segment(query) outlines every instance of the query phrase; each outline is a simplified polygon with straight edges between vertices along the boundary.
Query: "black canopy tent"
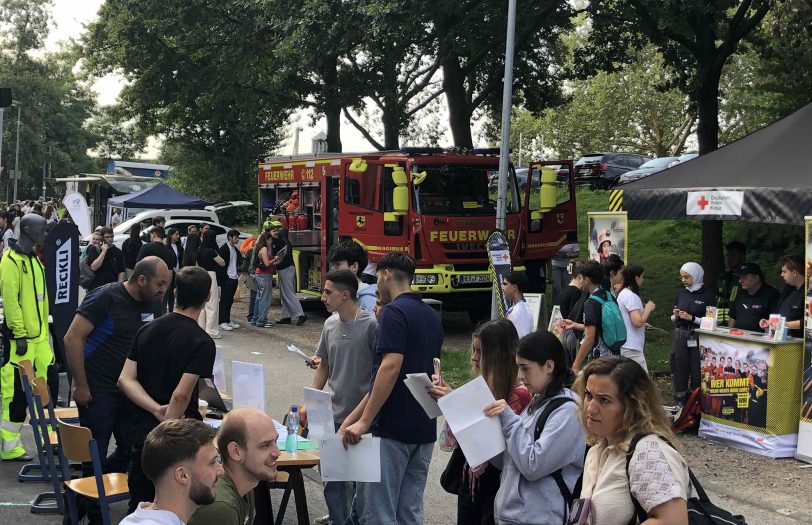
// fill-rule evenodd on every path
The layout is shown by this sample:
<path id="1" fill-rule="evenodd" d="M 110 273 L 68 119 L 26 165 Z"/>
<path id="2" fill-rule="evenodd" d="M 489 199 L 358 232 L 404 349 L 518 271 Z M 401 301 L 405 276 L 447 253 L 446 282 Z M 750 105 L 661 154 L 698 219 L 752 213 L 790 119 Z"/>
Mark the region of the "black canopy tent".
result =
<path id="1" fill-rule="evenodd" d="M 720 149 L 634 182 L 614 188 L 610 194 L 610 211 L 627 211 L 630 219 L 668 219 L 739 220 L 780 224 L 803 224 L 803 216 L 812 214 L 812 171 L 808 168 L 812 157 L 812 103 L 788 116 Z"/>

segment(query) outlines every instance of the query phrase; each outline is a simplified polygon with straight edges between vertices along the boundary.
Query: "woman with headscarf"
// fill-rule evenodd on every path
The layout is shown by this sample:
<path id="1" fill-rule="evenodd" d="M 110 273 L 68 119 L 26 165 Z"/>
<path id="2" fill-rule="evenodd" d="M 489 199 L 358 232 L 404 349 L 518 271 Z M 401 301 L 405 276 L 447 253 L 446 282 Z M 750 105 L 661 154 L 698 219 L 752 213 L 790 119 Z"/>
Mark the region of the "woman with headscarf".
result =
<path id="1" fill-rule="evenodd" d="M 703 281 L 704 271 L 700 265 L 694 262 L 688 262 L 682 266 L 679 273 L 683 288 L 677 294 L 675 299 L 671 318 L 676 327 L 672 335 L 672 345 L 670 355 L 673 387 L 676 404 L 682 406 L 691 392 L 700 386 L 700 359 L 698 343 L 694 331 L 700 324 L 701 320 L 705 315 L 706 307 L 713 304 L 713 296 L 705 289 Z"/>

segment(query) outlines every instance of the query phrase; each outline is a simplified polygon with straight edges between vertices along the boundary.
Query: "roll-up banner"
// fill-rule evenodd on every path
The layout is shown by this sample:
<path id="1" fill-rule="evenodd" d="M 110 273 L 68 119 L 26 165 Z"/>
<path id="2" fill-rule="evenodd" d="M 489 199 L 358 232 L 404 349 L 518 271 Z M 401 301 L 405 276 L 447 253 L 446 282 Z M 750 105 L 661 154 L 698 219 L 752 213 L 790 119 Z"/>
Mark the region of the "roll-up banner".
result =
<path id="1" fill-rule="evenodd" d="M 806 308 L 804 330 L 804 356 L 802 386 L 802 400 L 798 436 L 798 443 L 795 458 L 812 464 L 812 302 L 810 282 L 812 266 L 812 217 L 806 216 L 804 220 L 805 227 L 804 231 L 805 261 L 805 300 Z"/>
<path id="2" fill-rule="evenodd" d="M 65 221 L 60 221 L 48 234 L 44 242 L 45 272 L 46 283 L 49 299 L 49 308 L 53 321 L 54 350 L 61 352 L 64 347 L 63 339 L 72 321 L 78 305 L 79 259 L 79 232 L 76 225 Z"/>

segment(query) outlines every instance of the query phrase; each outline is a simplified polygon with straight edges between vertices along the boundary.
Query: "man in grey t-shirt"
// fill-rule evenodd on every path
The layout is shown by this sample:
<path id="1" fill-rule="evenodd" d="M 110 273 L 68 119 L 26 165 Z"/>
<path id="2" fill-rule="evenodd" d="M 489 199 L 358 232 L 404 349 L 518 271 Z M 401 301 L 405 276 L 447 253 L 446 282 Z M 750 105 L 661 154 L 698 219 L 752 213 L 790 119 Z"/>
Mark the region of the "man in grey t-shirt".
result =
<path id="1" fill-rule="evenodd" d="M 335 419 L 336 429 L 367 394 L 374 357 L 373 350 L 377 324 L 374 314 L 363 309 L 357 303 L 358 280 L 355 274 L 348 270 L 335 270 L 327 274 L 321 299 L 329 312 L 338 314 L 332 316 L 325 322 L 316 356 L 321 358 L 312 385 L 313 389 L 323 389 L 327 384 L 332 392 L 332 407 Z M 325 482 L 324 495 L 332 524 L 343 524 L 349 515 L 354 491 L 354 484 L 350 482 Z"/>

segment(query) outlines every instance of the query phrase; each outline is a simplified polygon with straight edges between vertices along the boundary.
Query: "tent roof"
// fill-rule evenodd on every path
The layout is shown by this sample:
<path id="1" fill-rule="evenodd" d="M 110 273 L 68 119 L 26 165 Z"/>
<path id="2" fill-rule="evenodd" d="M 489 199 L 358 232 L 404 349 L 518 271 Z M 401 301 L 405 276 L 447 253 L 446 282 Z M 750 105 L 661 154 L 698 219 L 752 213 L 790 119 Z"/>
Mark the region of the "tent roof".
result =
<path id="1" fill-rule="evenodd" d="M 180 209 L 202 209 L 211 203 L 178 191 L 163 183 L 160 183 L 141 191 L 112 198 L 108 200 L 108 205 L 132 208 Z"/>
<path id="2" fill-rule="evenodd" d="M 622 191 L 622 199 L 615 194 L 610 200 L 612 209 L 625 209 L 632 219 L 682 218 L 703 219 L 732 219 L 775 223 L 802 224 L 804 215 L 812 214 L 812 182 L 808 168 L 812 135 L 812 103 L 788 116 L 720 149 L 631 183 L 614 188 Z M 699 200 L 712 203 L 699 207 Z"/>

